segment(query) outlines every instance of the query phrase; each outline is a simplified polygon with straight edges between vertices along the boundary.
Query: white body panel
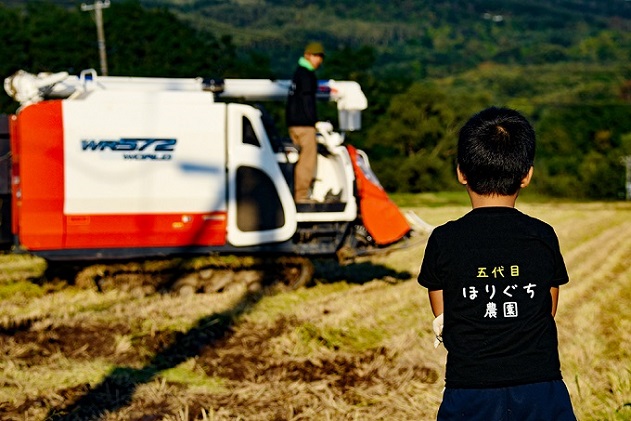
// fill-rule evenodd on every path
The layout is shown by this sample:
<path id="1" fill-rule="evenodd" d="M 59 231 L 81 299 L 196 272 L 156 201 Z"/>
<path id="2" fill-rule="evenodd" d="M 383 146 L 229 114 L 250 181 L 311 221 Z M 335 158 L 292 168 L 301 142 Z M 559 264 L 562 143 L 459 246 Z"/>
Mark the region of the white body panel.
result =
<path id="1" fill-rule="evenodd" d="M 110 214 L 201 213 L 226 210 L 225 195 L 225 104 L 214 104 L 208 93 L 164 91 L 152 93 L 96 91 L 79 101 L 63 101 L 65 180 L 65 200 L 64 210 L 65 214 Z"/>
<path id="2" fill-rule="evenodd" d="M 356 201 L 354 197 L 354 182 L 355 178 L 352 163 L 347 150 L 344 146 L 326 146 L 331 154 L 326 157 L 318 154 L 316 178 L 313 187 L 312 197 L 319 201 L 324 201 L 328 192 L 335 195 L 340 195 L 339 200 L 345 204 L 343 212 L 322 212 L 300 213 L 297 216 L 299 222 L 310 221 L 316 222 L 337 221 L 351 221 L 356 218 L 358 210 Z"/>
<path id="3" fill-rule="evenodd" d="M 296 210 L 292 195 L 279 167 L 261 121 L 261 112 L 251 106 L 239 104 L 228 104 L 228 128 L 229 132 L 228 151 L 228 241 L 235 246 L 243 246 L 254 245 L 271 242 L 279 242 L 289 240 L 297 229 Z M 275 187 L 285 213 L 285 225 L 277 229 L 252 232 L 245 232 L 240 230 L 237 223 L 236 178 L 237 169 L 242 166 L 260 169 L 270 177 Z M 249 119 L 257 137 L 260 141 L 260 146 L 242 143 L 242 120 L 244 116 Z"/>

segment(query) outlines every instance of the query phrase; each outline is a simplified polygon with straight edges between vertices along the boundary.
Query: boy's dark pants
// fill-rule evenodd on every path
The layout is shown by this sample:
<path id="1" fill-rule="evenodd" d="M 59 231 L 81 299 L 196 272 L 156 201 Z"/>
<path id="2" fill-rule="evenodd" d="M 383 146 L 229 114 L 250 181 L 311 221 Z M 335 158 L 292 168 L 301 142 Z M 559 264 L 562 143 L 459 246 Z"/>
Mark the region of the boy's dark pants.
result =
<path id="1" fill-rule="evenodd" d="M 576 421 L 568 391 L 563 381 L 556 381 L 537 383 L 501 388 L 462 389 L 446 388 L 444 392 L 443 400 L 438 412 L 437 420 L 441 421 L 454 420 L 481 421 Z"/>

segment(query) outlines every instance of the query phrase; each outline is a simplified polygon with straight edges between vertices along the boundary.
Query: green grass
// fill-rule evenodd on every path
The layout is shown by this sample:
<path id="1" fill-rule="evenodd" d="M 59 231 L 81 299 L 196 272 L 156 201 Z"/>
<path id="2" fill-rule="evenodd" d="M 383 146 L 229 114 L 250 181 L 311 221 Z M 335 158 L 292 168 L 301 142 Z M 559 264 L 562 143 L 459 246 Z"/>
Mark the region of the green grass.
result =
<path id="1" fill-rule="evenodd" d="M 431 193 L 422 193 L 418 194 L 412 193 L 393 193 L 389 195 L 393 202 L 395 202 L 398 206 L 406 208 L 423 207 L 428 207 L 432 208 L 444 206 L 457 205 L 466 206 L 470 204 L 469 199 L 464 189 L 462 191 Z"/>

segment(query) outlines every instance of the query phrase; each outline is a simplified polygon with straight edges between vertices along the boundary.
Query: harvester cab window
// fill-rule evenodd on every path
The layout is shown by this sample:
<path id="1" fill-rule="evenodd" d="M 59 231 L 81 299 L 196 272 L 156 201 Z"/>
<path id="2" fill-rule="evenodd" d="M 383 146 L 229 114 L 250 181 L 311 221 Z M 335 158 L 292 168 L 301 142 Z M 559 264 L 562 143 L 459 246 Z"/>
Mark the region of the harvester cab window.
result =
<path id="1" fill-rule="evenodd" d="M 293 146 L 292 140 L 288 137 L 281 137 L 275 123 L 274 119 L 262 104 L 254 104 L 255 108 L 261 112 L 261 120 L 263 124 L 266 134 L 269 140 L 271 145 L 275 152 L 285 152 L 287 148 Z"/>
<path id="2" fill-rule="evenodd" d="M 245 115 L 242 119 L 242 140 L 244 144 L 248 144 L 259 147 L 261 146 L 258 138 L 257 137 L 251 122 Z"/>

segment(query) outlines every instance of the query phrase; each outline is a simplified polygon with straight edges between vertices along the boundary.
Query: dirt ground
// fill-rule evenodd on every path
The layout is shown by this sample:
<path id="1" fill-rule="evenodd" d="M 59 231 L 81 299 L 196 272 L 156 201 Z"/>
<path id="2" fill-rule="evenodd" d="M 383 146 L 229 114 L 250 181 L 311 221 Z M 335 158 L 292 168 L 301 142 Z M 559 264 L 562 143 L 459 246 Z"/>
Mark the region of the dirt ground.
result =
<path id="1" fill-rule="evenodd" d="M 230 315 L 219 313 L 198 321 L 194 327 L 186 332 L 154 331 L 150 334 L 138 335 L 130 324 L 101 322 L 97 319 L 57 321 L 46 327 L 33 328 L 34 321 L 6 326 L 0 330 L 0 347 L 13 365 L 27 370 L 31 367 L 43 367 L 59 358 L 78 363 L 104 359 L 115 367 L 99 384 L 87 383 L 52 389 L 37 396 L 30 396 L 16 405 L 9 402 L 0 403 L 0 418 L 4 420 L 42 419 L 53 420 L 116 420 L 221 419 L 282 420 L 312 419 L 324 409 L 337 414 L 345 412 L 336 405 L 365 405 L 371 394 L 397 389 L 402 382 L 437 383 L 440 375 L 436 367 L 413 359 L 399 359 L 399 350 L 381 347 L 353 353 L 333 348 L 332 352 L 306 358 L 279 353 L 277 342 L 308 321 L 297 316 L 279 317 L 272 323 L 244 322 L 235 326 Z M 160 372 L 193 359 L 193 370 L 207 379 L 219 379 L 221 386 L 215 391 L 202 390 L 198 391 L 183 383 L 160 380 Z M 118 338 L 134 335 L 134 344 L 121 351 L 117 344 Z M 160 399 L 144 390 L 158 384 L 164 394 Z M 258 300 L 263 292 L 253 294 L 250 300 Z M 213 414 L 213 418 L 197 418 L 201 414 Z M 384 271 L 383 276 L 392 282 L 392 275 Z"/>
<path id="2" fill-rule="evenodd" d="M 76 360 L 113 357 L 112 362 L 119 366 L 143 368 L 111 375 L 95 389 L 86 384 L 68 389 L 52 390 L 47 396 L 33 397 L 15 408 L 6 403 L 0 405 L 0 416 L 5 420 L 21 420 L 30 408 L 41 407 L 49 408 L 50 419 L 97 419 L 102 410 L 118 408 L 126 403 L 130 416 L 137 410 L 139 420 L 161 419 L 172 411 L 160 405 L 151 409 L 151 403 L 140 400 L 128 401 L 135 386 L 134 379 L 146 381 L 164 367 L 186 360 L 195 349 L 199 349 L 196 365 L 208 376 L 223 378 L 228 382 L 264 385 L 278 385 L 295 382 L 314 384 L 326 384 L 330 392 L 349 402 L 360 402 L 362 398 L 354 395 L 358 389 L 380 385 L 394 389 L 404 376 L 384 376 L 380 367 L 392 357 L 387 349 L 368 350 L 359 355 L 338 353 L 317 361 L 278 358 L 269 348 L 271 340 L 296 326 L 297 320 L 282 319 L 270 328 L 253 325 L 241 326 L 237 332 L 230 331 L 222 337 L 214 338 L 211 330 L 187 335 L 185 341 L 166 333 L 142 338 L 140 347 L 134 347 L 122 355 L 115 352 L 115 337 L 128 332 L 128 327 L 121 325 L 61 326 L 42 332 L 23 331 L 3 332 L 0 336 L 0 348 L 6 350 L 17 347 L 24 350 L 18 360 L 23 366 L 40 365 L 54 354 L 61 354 Z M 260 397 L 257 402 L 245 401 L 230 393 L 214 395 L 201 395 L 189 408 L 190 414 L 199 414 L 203 410 L 225 411 L 228 407 L 247 419 L 259 419 L 262 409 L 266 415 L 264 419 L 283 419 L 287 409 L 284 401 L 277 399 L 278 394 L 266 394 L 269 398 Z M 428 383 L 435 383 L 440 375 L 435 369 L 418 364 L 398 369 L 407 372 L 405 377 Z M 153 351 L 161 357 L 149 360 L 138 353 L 138 349 Z"/>

